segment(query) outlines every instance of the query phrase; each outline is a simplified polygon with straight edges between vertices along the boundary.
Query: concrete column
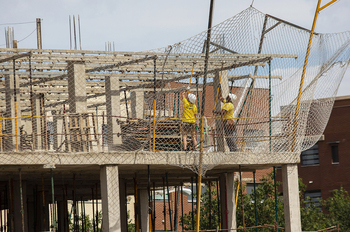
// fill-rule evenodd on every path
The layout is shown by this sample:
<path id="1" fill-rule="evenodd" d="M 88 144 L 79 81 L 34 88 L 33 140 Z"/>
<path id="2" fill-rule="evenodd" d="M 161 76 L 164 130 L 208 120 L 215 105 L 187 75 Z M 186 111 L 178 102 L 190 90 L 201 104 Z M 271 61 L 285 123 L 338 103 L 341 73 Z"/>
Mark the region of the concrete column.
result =
<path id="1" fill-rule="evenodd" d="M 119 77 L 113 76 L 114 77 L 106 76 L 105 79 L 106 102 L 106 107 L 107 115 L 120 116 L 121 111 L 120 110 L 120 100 L 119 81 Z M 107 130 L 108 136 L 107 134 L 108 149 L 111 150 L 115 150 L 117 145 L 122 143 L 121 135 L 117 135 L 121 133 L 120 127 L 117 122 L 118 118 L 112 117 L 108 117 L 107 120 Z"/>
<path id="2" fill-rule="evenodd" d="M 13 192 L 14 200 L 14 231 L 17 232 L 22 232 L 22 218 L 21 207 L 21 203 L 23 203 L 24 215 L 24 226 L 25 232 L 29 231 L 28 230 L 27 203 L 27 198 L 26 183 L 27 182 L 22 180 L 22 196 L 23 202 L 21 202 L 20 185 L 19 179 L 18 181 L 14 181 L 14 194 Z"/>
<path id="3" fill-rule="evenodd" d="M 112 232 L 121 232 L 120 202 L 119 193 L 119 182 L 118 165 L 107 165 L 101 167 L 100 172 L 101 195 L 102 199 L 102 209 L 103 219 L 102 223 L 103 227 L 102 230 Z"/>
<path id="4" fill-rule="evenodd" d="M 228 218 L 228 228 L 226 229 L 236 229 L 236 217 L 235 202 L 236 194 L 234 178 L 234 172 L 229 172 L 231 173 L 227 173 L 226 178 L 227 194 L 227 198 Z"/>
<path id="5" fill-rule="evenodd" d="M 221 174 L 220 179 L 220 192 L 222 220 L 222 228 L 225 229 L 236 229 L 236 219 L 235 200 L 236 194 L 234 178 L 234 172 L 229 172 L 231 173 Z"/>
<path id="6" fill-rule="evenodd" d="M 59 115 L 62 113 L 59 111 L 54 110 L 52 111 L 53 119 L 53 134 L 54 132 L 53 139 L 53 150 L 58 150 L 56 149 L 60 146 L 59 142 L 61 142 L 64 140 L 63 131 L 63 119 L 61 116 L 57 116 L 55 115 Z M 59 139 L 60 138 L 62 139 Z"/>
<path id="7" fill-rule="evenodd" d="M 148 232 L 149 230 L 149 206 L 148 197 L 148 193 L 146 189 L 143 189 L 139 191 L 140 212 L 141 226 L 140 224 L 141 232 Z"/>
<path id="8" fill-rule="evenodd" d="M 85 62 L 79 61 L 69 61 L 67 70 L 68 76 L 68 92 L 69 96 L 68 100 L 69 104 L 69 112 L 72 113 L 86 113 L 87 111 L 86 85 L 85 70 Z"/>
<path id="9" fill-rule="evenodd" d="M 15 87 L 14 86 L 14 79 L 13 75 L 5 75 L 5 98 L 6 112 L 4 113 L 4 117 L 9 118 L 15 117 L 15 110 L 14 91 Z M 16 139 L 15 135 L 16 131 L 15 123 L 15 119 L 10 119 L 12 120 L 5 120 L 5 133 L 8 134 L 13 135 L 13 136 L 9 136 L 7 140 L 3 141 L 5 142 L 5 150 L 12 150 L 16 148 Z M 16 85 L 17 107 L 17 117 L 21 116 L 20 98 L 19 87 L 19 78 L 17 74 L 16 77 Z M 19 128 L 21 125 L 21 119 L 17 119 L 17 123 L 18 127 L 17 130 L 19 136 Z M 18 135 L 17 139 L 19 145 L 20 139 L 20 138 Z"/>
<path id="10" fill-rule="evenodd" d="M 287 164 L 282 166 L 282 171 L 283 193 L 284 204 L 285 224 L 285 232 L 297 232 L 301 231 L 301 224 L 300 207 L 299 194 L 298 171 L 297 164 Z"/>
<path id="11" fill-rule="evenodd" d="M 120 194 L 120 209 L 121 227 L 121 231 L 127 231 L 127 206 L 126 193 L 125 184 L 125 180 L 120 180 L 120 186 L 119 184 Z"/>
<path id="12" fill-rule="evenodd" d="M 228 71 L 224 71 L 223 70 L 222 75 L 220 71 L 215 73 L 213 86 L 214 90 L 214 100 L 213 98 L 214 103 L 214 105 L 216 101 L 216 106 L 215 110 L 220 111 L 222 106 L 222 102 L 218 99 L 221 95 L 218 95 L 218 89 L 220 89 L 223 98 L 226 98 L 229 92 L 228 83 Z M 229 151 L 229 149 L 225 147 L 224 131 L 223 127 L 223 123 L 221 119 L 217 120 L 215 120 L 216 125 L 217 141 L 216 140 L 217 146 L 217 151 Z M 220 81 L 220 77 L 221 75 L 221 80 Z"/>
<path id="13" fill-rule="evenodd" d="M 135 90 L 131 92 L 131 112 L 132 118 L 134 118 L 143 119 L 144 107 L 144 91 L 142 90 Z"/>
<path id="14" fill-rule="evenodd" d="M 34 143 L 33 145 L 35 150 L 39 150 L 43 149 L 41 145 L 42 145 L 42 134 L 41 136 L 42 131 L 41 129 L 42 125 L 41 121 L 43 120 L 38 116 L 41 116 L 41 109 L 40 111 L 41 106 L 41 102 L 42 94 L 34 94 L 33 97 L 33 111 L 34 109 L 33 115 L 37 117 L 33 119 L 33 129 Z"/>

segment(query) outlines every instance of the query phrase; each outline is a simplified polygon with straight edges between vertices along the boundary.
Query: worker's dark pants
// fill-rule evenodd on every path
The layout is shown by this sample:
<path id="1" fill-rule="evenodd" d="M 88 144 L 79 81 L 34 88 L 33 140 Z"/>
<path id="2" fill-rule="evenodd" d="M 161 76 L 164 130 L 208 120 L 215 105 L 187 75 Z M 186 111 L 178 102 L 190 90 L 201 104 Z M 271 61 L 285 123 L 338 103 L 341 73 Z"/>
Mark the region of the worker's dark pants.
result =
<path id="1" fill-rule="evenodd" d="M 224 123 L 224 128 L 226 141 L 231 153 L 232 152 L 237 151 L 237 148 L 235 134 L 235 128 L 225 120 Z"/>

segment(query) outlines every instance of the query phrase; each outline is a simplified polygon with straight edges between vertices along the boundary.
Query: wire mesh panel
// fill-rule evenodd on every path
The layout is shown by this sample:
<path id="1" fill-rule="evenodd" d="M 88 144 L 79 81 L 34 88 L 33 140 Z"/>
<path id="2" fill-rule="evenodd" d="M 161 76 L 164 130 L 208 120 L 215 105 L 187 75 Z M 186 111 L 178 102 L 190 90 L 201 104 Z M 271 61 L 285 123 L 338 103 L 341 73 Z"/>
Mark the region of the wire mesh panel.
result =
<path id="1" fill-rule="evenodd" d="M 350 46 L 350 32 L 334 34 L 315 34 L 313 40 L 305 78 L 299 99 L 300 83 L 308 40 L 310 35 L 309 31 L 272 16 L 264 14 L 251 7 L 211 29 L 211 39 L 207 47 L 207 31 L 168 47 L 142 52 L 114 52 L 6 49 L 1 49 L 1 72 L 2 90 L 0 147 L 2 152 L 22 152 L 40 154 L 70 154 L 78 162 L 82 154 L 88 154 L 83 158 L 93 163 L 115 162 L 120 164 L 126 158 L 122 154 L 133 154 L 145 163 L 171 164 L 189 168 L 198 174 L 199 154 L 203 154 L 203 172 L 217 165 L 229 162 L 233 153 L 245 159 L 246 163 L 255 164 L 269 158 L 299 153 L 315 144 L 326 126 L 340 82 L 349 64 Z M 207 50 L 210 56 L 205 56 Z"/>

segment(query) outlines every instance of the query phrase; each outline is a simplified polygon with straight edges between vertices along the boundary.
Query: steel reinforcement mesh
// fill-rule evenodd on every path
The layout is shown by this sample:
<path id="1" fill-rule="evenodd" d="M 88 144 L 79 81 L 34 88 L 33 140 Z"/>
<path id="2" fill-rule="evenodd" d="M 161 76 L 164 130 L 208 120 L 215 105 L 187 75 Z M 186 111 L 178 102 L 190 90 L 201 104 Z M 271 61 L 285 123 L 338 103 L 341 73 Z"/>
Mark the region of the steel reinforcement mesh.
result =
<path id="1" fill-rule="evenodd" d="M 307 149 L 317 142 L 327 123 L 339 85 L 349 64 L 350 48 L 350 32 L 331 34 L 314 34 L 304 81 L 301 89 L 301 79 L 310 31 L 269 15 L 250 7 L 237 15 L 213 27 L 208 47 L 206 31 L 168 47 L 142 52 L 115 52 L 9 49 L 1 49 L 0 71 L 2 88 L 1 95 L 0 146 L 3 162 L 14 162 L 6 154 L 16 152 L 26 154 L 43 155 L 38 158 L 24 158 L 20 162 L 33 163 L 37 162 L 54 163 L 54 159 L 71 159 L 75 162 L 108 163 L 123 163 L 128 158 L 131 164 L 136 159 L 145 163 L 160 163 L 186 167 L 198 173 L 200 153 L 203 158 L 203 174 L 214 166 L 225 163 L 236 154 L 249 163 L 253 164 L 270 157 L 281 157 Z M 259 160 L 249 158 L 249 154 L 259 155 Z"/>

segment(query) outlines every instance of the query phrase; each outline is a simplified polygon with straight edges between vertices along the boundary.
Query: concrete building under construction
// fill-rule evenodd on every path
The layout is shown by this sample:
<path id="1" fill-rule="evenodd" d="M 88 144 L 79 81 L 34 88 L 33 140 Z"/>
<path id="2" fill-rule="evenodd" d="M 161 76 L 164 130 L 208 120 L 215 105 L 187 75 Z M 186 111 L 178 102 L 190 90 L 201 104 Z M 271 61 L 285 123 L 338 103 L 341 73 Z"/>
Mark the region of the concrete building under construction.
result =
<path id="1" fill-rule="evenodd" d="M 127 195 L 135 196 L 135 213 L 134 217 L 136 230 L 144 232 L 154 230 L 155 212 L 151 202 L 155 191 L 163 191 L 164 201 L 168 186 L 182 186 L 198 176 L 198 183 L 217 181 L 221 208 L 221 229 L 236 229 L 236 203 L 235 172 L 251 172 L 276 166 L 282 166 L 285 231 L 301 231 L 297 164 L 300 160 L 300 152 L 317 142 L 327 121 L 334 101 L 333 96 L 348 64 L 348 46 L 344 47 L 342 41 L 330 52 L 325 55 L 327 62 L 319 60 L 317 52 L 309 56 L 320 69 L 316 72 L 308 73 L 304 89 L 292 88 L 299 85 L 301 68 L 305 59 L 304 49 L 290 49 L 290 41 L 296 41 L 295 48 L 303 47 L 307 41 L 310 31 L 272 16 L 263 14 L 251 7 L 238 15 L 212 28 L 210 38 L 207 31 L 180 43 L 165 48 L 144 52 L 131 52 L 0 48 L 1 104 L 0 135 L 0 204 L 2 215 L 0 225 L 6 231 L 80 231 L 84 224 L 80 218 L 86 202 L 91 202 L 93 209 L 93 230 L 114 231 L 127 231 Z M 182 122 L 183 101 L 181 94 L 190 92 L 196 95 L 198 114 L 196 121 L 195 138 L 198 144 L 191 150 L 183 150 L 183 137 L 185 133 Z M 236 97 L 232 119 L 234 125 L 230 130 L 224 118 L 212 111 L 220 111 L 227 102 L 218 100 L 221 96 L 225 97 L 233 93 Z M 260 40 L 252 39 L 244 24 L 249 19 L 261 35 Z M 322 105 L 317 115 L 310 117 L 314 101 Z M 315 38 L 322 46 L 327 43 L 318 33 Z M 102 222 L 98 221 L 99 201 L 102 205 Z M 193 139 L 188 137 L 187 143 L 193 147 Z M 329 95 L 317 95 L 325 89 Z M 71 212 L 68 211 L 68 202 L 72 202 Z M 325 80 L 332 81 L 332 85 L 324 84 Z M 339 38 L 349 37 L 348 32 Z M 323 47 L 316 47 L 317 51 L 322 51 Z M 276 42 L 280 48 L 275 49 Z M 347 52 L 339 52 L 340 48 Z"/>

